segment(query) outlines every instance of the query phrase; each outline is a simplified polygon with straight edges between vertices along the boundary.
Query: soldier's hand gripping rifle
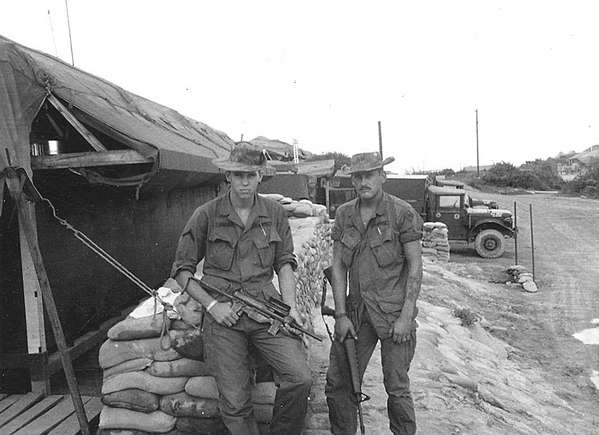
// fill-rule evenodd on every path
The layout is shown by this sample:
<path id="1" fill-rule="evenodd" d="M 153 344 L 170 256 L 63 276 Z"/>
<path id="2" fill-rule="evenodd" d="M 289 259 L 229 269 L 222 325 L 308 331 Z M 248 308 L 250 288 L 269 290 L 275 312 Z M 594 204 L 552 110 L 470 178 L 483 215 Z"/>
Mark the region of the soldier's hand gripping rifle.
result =
<path id="1" fill-rule="evenodd" d="M 203 280 L 199 280 L 193 277 L 191 278 L 205 289 L 209 291 L 226 297 L 233 302 L 232 309 L 238 314 L 243 311 L 251 318 L 257 321 L 262 322 L 268 321 L 271 325 L 268 331 L 271 335 L 276 335 L 283 325 L 299 331 L 319 341 L 323 339 L 301 327 L 294 318 L 289 315 L 291 308 L 283 302 L 277 299 L 271 298 L 266 302 L 259 301 L 240 290 L 233 293 L 229 293 Z"/>
<path id="2" fill-rule="evenodd" d="M 340 359 L 347 364 L 343 371 L 347 381 L 347 375 L 349 375 L 349 381 L 353 393 L 357 402 L 359 422 L 361 434 L 365 435 L 365 428 L 361 403 L 370 399 L 370 397 L 362 392 L 358 364 L 358 359 L 355 339 L 348 334 L 342 343 L 338 341 L 334 340 L 328 326 L 326 326 L 331 341 Z M 335 310 L 325 304 L 326 298 L 326 282 L 323 282 L 321 305 L 321 315 L 335 317 Z M 328 267 L 324 270 L 325 278 L 332 284 L 332 267 Z M 343 344 L 343 349 L 340 348 Z"/>

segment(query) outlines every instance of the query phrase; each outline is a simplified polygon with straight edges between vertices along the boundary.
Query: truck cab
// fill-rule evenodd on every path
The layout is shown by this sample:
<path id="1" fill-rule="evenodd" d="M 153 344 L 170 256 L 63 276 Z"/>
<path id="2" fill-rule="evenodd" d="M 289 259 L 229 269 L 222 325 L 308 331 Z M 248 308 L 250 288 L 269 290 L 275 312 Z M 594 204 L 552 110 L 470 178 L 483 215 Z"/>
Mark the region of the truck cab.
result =
<path id="1" fill-rule="evenodd" d="M 450 241 L 461 241 L 474 244 L 477 253 L 484 258 L 496 258 L 501 256 L 505 249 L 505 237 L 514 237 L 515 233 L 512 211 L 489 207 L 482 204 L 472 205 L 470 197 L 464 189 L 460 189 L 430 185 L 427 189 L 427 211 L 425 220 L 436 222 L 442 222 L 447 226 Z"/>

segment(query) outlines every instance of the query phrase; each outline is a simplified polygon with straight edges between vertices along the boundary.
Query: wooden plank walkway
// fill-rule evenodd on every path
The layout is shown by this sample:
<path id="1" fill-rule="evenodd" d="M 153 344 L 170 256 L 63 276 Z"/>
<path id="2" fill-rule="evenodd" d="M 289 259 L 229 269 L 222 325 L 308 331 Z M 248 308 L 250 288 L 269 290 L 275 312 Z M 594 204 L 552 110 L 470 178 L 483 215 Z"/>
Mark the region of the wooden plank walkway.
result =
<path id="1" fill-rule="evenodd" d="M 48 434 L 57 435 L 75 435 L 80 434 L 80 427 L 74 408 L 71 396 L 54 395 L 45 397 L 41 394 L 29 393 L 25 394 L 9 395 L 0 394 L 0 434 L 5 435 L 44 435 Z M 89 423 L 100 414 L 102 404 L 99 397 L 90 397 L 84 396 L 82 399 Z"/>

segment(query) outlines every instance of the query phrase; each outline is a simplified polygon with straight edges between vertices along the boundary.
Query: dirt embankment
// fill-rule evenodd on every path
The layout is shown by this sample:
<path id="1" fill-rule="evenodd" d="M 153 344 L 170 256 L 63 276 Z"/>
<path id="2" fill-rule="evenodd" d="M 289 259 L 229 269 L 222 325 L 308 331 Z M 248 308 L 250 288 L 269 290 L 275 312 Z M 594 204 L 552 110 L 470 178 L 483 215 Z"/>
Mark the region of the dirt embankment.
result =
<path id="1" fill-rule="evenodd" d="M 599 270 L 595 272 L 599 259 L 599 229 L 592 228 L 599 202 L 534 195 L 507 197 L 495 196 L 483 199 L 496 199 L 505 208 L 512 208 L 514 200 L 518 203 L 520 234 L 518 242 L 519 263 L 532 269 L 530 214 L 529 204 L 533 204 L 536 281 L 539 286 L 539 293 L 526 293 L 518 285 L 508 285 L 505 270 L 515 263 L 514 241 L 510 241 L 505 256 L 498 260 L 482 260 L 468 247 L 455 247 L 449 264 L 426 262 L 420 304 L 418 345 L 411 371 L 412 385 L 420 434 L 431 435 L 456 434 L 488 435 L 519 434 L 595 434 L 599 425 L 599 395 L 590 378 L 593 369 L 599 369 L 599 346 L 586 345 L 573 338 L 572 334 L 589 326 L 590 320 L 599 317 L 599 296 L 596 292 Z M 380 367 L 380 355 L 376 351 L 365 377 L 362 390 L 372 398 L 363 404 L 367 434 L 389 433 L 386 411 L 386 400 Z M 312 366 L 317 377 L 307 435 L 327 434 L 326 405 L 322 391 L 327 364 L 329 342 L 312 346 Z M 322 320 L 315 324 L 321 334 L 326 334 Z M 463 324 L 464 312 L 474 322 L 470 325 Z M 456 316 L 456 309 L 462 313 L 462 318 Z M 581 257 L 581 252 L 586 252 L 586 260 Z"/>

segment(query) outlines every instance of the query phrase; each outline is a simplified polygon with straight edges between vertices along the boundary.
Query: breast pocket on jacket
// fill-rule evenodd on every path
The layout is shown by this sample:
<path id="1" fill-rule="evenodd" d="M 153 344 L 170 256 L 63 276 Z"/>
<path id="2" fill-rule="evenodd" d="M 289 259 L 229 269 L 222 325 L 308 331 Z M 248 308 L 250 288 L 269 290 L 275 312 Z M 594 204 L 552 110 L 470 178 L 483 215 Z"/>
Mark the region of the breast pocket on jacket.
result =
<path id="1" fill-rule="evenodd" d="M 376 227 L 376 229 L 371 229 L 369 236 L 369 244 L 378 264 L 382 268 L 387 268 L 392 266 L 401 264 L 402 252 L 401 244 L 397 240 L 392 229 L 389 227 Z"/>
<path id="2" fill-rule="evenodd" d="M 270 230 L 256 232 L 256 236 L 252 238 L 256 247 L 262 266 L 267 268 L 273 266 L 275 258 L 276 244 L 282 241 L 276 229 L 271 227 Z"/>
<path id="3" fill-rule="evenodd" d="M 234 256 L 236 241 L 237 241 L 236 234 L 230 229 L 216 227 L 209 235 L 208 238 L 207 254 L 205 260 L 209 265 L 222 270 L 230 270 Z"/>

